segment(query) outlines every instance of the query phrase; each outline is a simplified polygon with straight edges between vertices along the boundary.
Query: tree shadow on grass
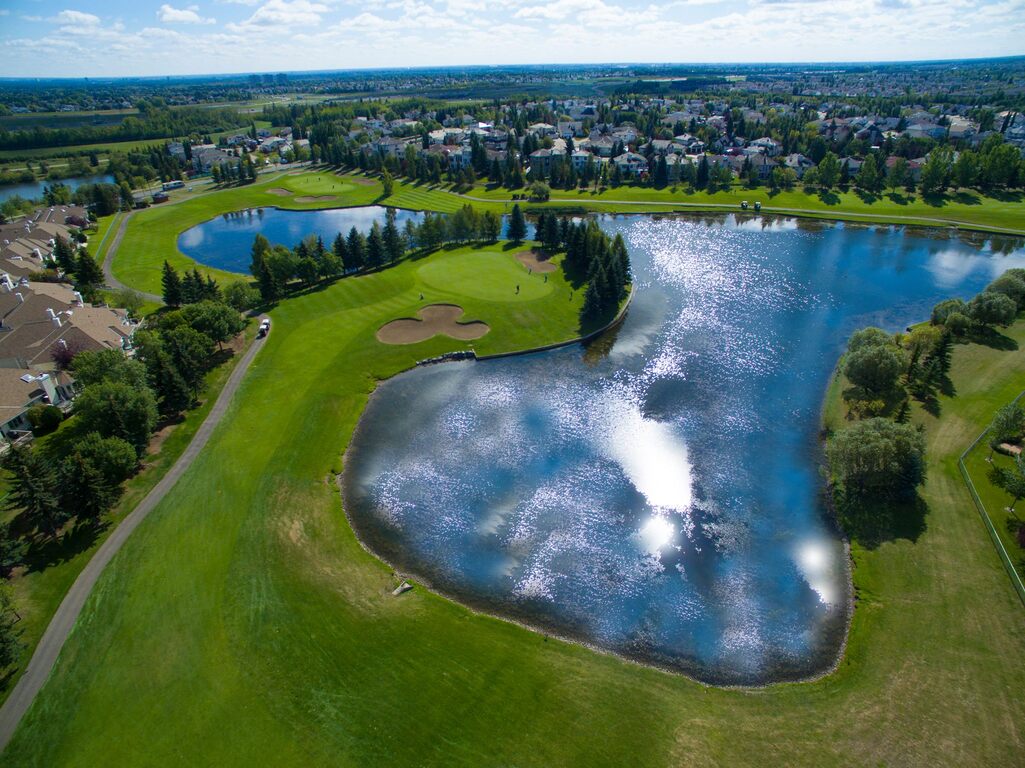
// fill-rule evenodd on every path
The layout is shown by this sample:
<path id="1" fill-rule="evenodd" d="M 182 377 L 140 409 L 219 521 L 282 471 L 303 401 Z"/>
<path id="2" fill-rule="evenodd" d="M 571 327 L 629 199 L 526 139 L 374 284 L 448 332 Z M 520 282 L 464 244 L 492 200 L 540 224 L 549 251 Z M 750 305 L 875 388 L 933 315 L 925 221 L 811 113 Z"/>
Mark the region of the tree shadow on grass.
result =
<path id="1" fill-rule="evenodd" d="M 974 193 L 962 190 L 955 193 L 952 197 L 952 201 L 964 205 L 981 205 L 982 201 L 980 196 Z"/>
<path id="2" fill-rule="evenodd" d="M 824 190 L 819 190 L 818 195 L 819 200 L 826 205 L 831 206 L 840 204 L 840 197 L 834 191 L 822 189 Z"/>
<path id="3" fill-rule="evenodd" d="M 855 188 L 855 193 L 862 202 L 868 205 L 875 203 L 879 198 L 876 194 L 859 188 Z"/>
<path id="4" fill-rule="evenodd" d="M 1025 197 L 1022 192 L 1013 190 L 991 190 L 987 192 L 988 196 L 1002 202 L 1021 202 Z"/>
<path id="5" fill-rule="evenodd" d="M 889 201 L 897 205 L 906 206 L 912 202 L 912 197 L 896 192 L 891 192 L 886 195 L 886 197 Z"/>
<path id="6" fill-rule="evenodd" d="M 965 337 L 966 341 L 984 346 L 1001 351 L 1015 351 L 1019 349 L 1017 341 L 1001 333 L 994 328 L 987 327 L 970 331 Z"/>
<path id="7" fill-rule="evenodd" d="M 87 520 L 76 523 L 54 539 L 38 536 L 27 538 L 28 546 L 23 561 L 27 572 L 40 572 L 52 566 L 66 562 L 92 547 L 99 536 L 110 524 L 107 520 Z"/>
<path id="8" fill-rule="evenodd" d="M 836 495 L 837 516 L 849 538 L 867 549 L 871 550 L 886 542 L 901 539 L 916 542 L 926 529 L 927 503 L 918 495 L 907 501 L 866 497 L 839 491 Z"/>

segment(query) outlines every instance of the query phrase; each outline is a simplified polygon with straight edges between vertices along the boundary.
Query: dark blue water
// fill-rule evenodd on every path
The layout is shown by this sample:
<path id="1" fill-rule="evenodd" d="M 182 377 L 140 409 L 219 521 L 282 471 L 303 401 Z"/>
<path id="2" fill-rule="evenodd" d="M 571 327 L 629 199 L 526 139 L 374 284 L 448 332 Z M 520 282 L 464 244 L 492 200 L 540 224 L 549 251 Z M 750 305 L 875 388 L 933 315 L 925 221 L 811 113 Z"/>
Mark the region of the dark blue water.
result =
<path id="1" fill-rule="evenodd" d="M 637 278 L 635 303 L 606 355 L 579 347 L 493 361 L 443 364 L 407 372 L 381 385 L 370 402 L 346 457 L 345 506 L 362 540 L 388 561 L 468 604 L 640 660 L 678 669 L 709 682 L 752 684 L 805 677 L 829 669 L 842 645 L 849 611 L 849 575 L 845 550 L 823 507 L 818 441 L 820 407 L 834 364 L 851 330 L 870 324 L 896 331 L 926 316 L 934 302 L 952 295 L 968 297 L 1007 267 L 1025 265 L 1020 245 L 998 256 L 987 241 L 972 243 L 924 232 L 776 220 L 604 218 L 606 229 L 625 233 Z"/>
<path id="2" fill-rule="evenodd" d="M 78 177 L 63 179 L 56 182 L 41 181 L 0 186 L 0 203 L 16 195 L 26 199 L 37 199 L 43 196 L 45 187 L 49 184 L 61 183 L 67 186 L 73 191 L 83 184 L 106 183 L 113 183 L 113 176 L 107 175 L 85 177 Z"/>

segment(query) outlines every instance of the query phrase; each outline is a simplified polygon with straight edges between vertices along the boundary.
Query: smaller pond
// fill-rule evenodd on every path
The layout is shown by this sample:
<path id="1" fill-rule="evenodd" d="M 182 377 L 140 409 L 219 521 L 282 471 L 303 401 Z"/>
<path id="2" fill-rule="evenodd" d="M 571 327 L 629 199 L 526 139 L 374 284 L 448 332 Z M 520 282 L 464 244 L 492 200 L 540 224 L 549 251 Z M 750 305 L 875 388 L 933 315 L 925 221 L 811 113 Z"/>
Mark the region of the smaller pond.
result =
<path id="1" fill-rule="evenodd" d="M 33 199 L 42 198 L 46 185 L 59 183 L 63 184 L 74 190 L 85 184 L 104 183 L 114 183 L 114 178 L 110 175 L 97 175 L 99 176 L 73 177 L 53 182 L 44 180 L 40 181 L 0 186 L 0 203 L 15 196 L 19 196 L 26 199 Z"/>
<path id="2" fill-rule="evenodd" d="M 270 207 L 251 209 L 224 214 L 189 229 L 179 236 L 178 247 L 183 254 L 204 265 L 232 272 L 248 273 L 251 257 L 250 252 L 256 234 L 262 234 L 273 244 L 281 244 L 291 248 L 310 234 L 320 236 L 329 248 L 338 232 L 346 234 L 354 227 L 365 234 L 370 230 L 374 222 L 384 225 L 388 209 L 380 205 L 310 211 L 290 211 Z M 423 213 L 395 208 L 397 225 L 402 228 L 407 220 L 418 222 L 423 219 Z"/>
<path id="3" fill-rule="evenodd" d="M 178 247 L 183 254 L 204 265 L 227 271 L 248 274 L 251 248 L 256 234 L 262 234 L 273 244 L 280 244 L 292 248 L 310 234 L 320 236 L 329 248 L 338 233 L 348 234 L 352 227 L 366 235 L 375 221 L 384 226 L 388 208 L 380 206 L 357 207 L 298 211 L 266 207 L 227 213 L 188 229 L 179 236 Z M 395 209 L 397 224 L 401 231 L 408 219 L 418 223 L 424 218 L 424 212 L 401 209 Z M 501 237 L 505 236 L 509 217 L 503 217 Z M 533 224 L 528 223 L 528 237 L 533 237 Z"/>

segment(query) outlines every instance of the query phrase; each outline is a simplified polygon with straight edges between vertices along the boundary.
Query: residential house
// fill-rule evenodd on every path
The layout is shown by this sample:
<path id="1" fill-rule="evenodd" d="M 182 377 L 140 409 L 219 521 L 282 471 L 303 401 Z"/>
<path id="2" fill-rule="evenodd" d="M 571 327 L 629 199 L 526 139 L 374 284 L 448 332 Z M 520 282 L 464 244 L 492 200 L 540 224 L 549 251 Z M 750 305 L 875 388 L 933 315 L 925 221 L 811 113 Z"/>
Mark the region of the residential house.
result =
<path id="1" fill-rule="evenodd" d="M 68 373 L 57 371 L 42 371 L 30 372 L 20 368 L 0 368 L 0 434 L 4 441 L 4 447 L 9 444 L 28 437 L 31 433 L 31 425 L 28 419 L 28 410 L 37 405 L 50 405 L 61 406 L 69 402 L 74 394 L 74 381 Z"/>
<path id="2" fill-rule="evenodd" d="M 0 275 L 0 368 L 16 368 L 52 370 L 54 353 L 60 348 L 78 351 L 105 349 L 129 350 L 136 325 L 129 319 L 125 310 L 94 306 L 84 303 L 81 296 L 65 284 L 32 282 L 22 279 L 16 282 L 8 275 Z"/>
<path id="3" fill-rule="evenodd" d="M 583 121 L 560 121 L 557 125 L 557 135 L 566 140 L 578 137 L 583 136 Z"/>
<path id="4" fill-rule="evenodd" d="M 540 149 L 533 152 L 529 155 L 531 171 L 537 171 L 547 176 L 550 172 L 553 164 L 562 160 L 566 154 L 565 148 L 560 149 L 554 147 L 550 149 Z"/>
<path id="5" fill-rule="evenodd" d="M 783 158 L 783 165 L 788 168 L 794 171 L 799 179 L 802 178 L 807 170 L 815 165 L 811 159 L 799 153 L 793 153 Z"/>
<path id="6" fill-rule="evenodd" d="M 220 165 L 236 159 L 233 156 L 212 145 L 202 145 L 192 148 L 192 159 L 193 165 L 196 171 L 202 173 L 210 172 L 215 165 Z"/>
<path id="7" fill-rule="evenodd" d="M 622 175 L 627 176 L 638 177 L 644 174 L 648 173 L 649 167 L 647 159 L 642 155 L 632 152 L 624 152 L 611 160 L 619 170 Z"/>
<path id="8" fill-rule="evenodd" d="M 931 123 L 920 122 L 908 125 L 903 133 L 910 138 L 917 139 L 930 139 L 938 141 L 943 140 L 947 134 L 946 128 L 942 126 Z"/>
<path id="9" fill-rule="evenodd" d="M 770 137 L 761 137 L 750 142 L 749 147 L 753 148 L 764 154 L 768 157 L 776 157 L 782 153 L 782 144 Z"/>

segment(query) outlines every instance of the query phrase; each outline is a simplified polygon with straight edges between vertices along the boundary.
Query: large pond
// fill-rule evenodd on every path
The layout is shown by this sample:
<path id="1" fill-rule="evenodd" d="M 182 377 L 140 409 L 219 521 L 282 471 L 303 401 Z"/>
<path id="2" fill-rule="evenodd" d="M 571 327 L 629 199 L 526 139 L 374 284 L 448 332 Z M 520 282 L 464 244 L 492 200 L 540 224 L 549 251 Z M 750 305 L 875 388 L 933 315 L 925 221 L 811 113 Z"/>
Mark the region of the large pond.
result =
<path id="1" fill-rule="evenodd" d="M 26 199 L 37 199 L 42 197 L 46 186 L 50 184 L 63 184 L 67 186 L 73 191 L 83 184 L 108 183 L 113 183 L 114 177 L 107 175 L 68 178 L 53 182 L 45 181 L 38 181 L 27 183 L 20 183 L 0 186 L 0 203 L 17 195 Z"/>
<path id="2" fill-rule="evenodd" d="M 1021 246 L 962 241 L 934 232 L 773 219 L 603 218 L 606 230 L 624 233 L 631 248 L 637 292 L 624 325 L 601 344 L 489 361 L 452 363 L 415 369 L 382 384 L 371 399 L 347 454 L 344 487 L 345 506 L 361 539 L 384 559 L 466 604 L 613 652 L 717 683 L 752 684 L 807 677 L 829 669 L 843 644 L 850 607 L 849 561 L 824 505 L 818 433 L 821 402 L 835 362 L 851 330 L 871 323 L 895 332 L 927 315 L 933 303 L 947 296 L 968 297 L 1007 267 L 1025 264 Z"/>

